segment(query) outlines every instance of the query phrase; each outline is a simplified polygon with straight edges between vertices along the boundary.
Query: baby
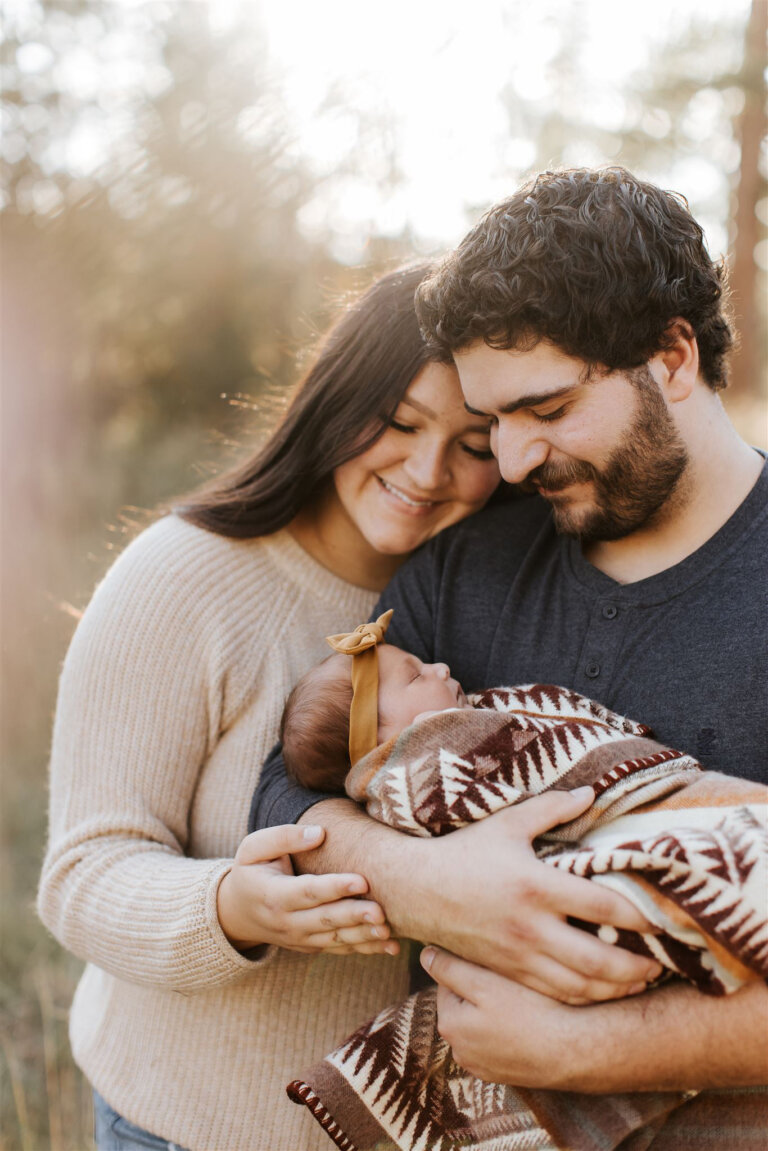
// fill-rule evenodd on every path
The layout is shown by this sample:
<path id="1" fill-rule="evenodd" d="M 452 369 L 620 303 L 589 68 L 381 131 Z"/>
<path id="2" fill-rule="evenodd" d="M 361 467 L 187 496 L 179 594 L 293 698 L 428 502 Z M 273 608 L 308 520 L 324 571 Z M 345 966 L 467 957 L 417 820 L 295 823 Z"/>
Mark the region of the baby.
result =
<path id="1" fill-rule="evenodd" d="M 314 790 L 343 792 L 347 774 L 355 762 L 374 747 L 401 733 L 405 728 L 437 712 L 472 707 L 460 684 L 452 677 L 446 663 L 425 663 L 414 655 L 379 640 L 364 650 L 378 656 L 378 683 L 363 688 L 363 694 L 376 692 L 370 702 L 376 713 L 376 734 L 370 746 L 362 746 L 352 759 L 351 738 L 361 701 L 359 685 L 353 689 L 353 673 L 365 656 L 360 652 L 346 654 L 339 651 L 309 671 L 296 685 L 286 703 L 281 725 L 284 760 L 288 771 L 302 786 Z M 383 634 L 391 616 L 391 610 L 367 628 L 380 627 Z M 340 637 L 327 637 L 332 644 Z"/>

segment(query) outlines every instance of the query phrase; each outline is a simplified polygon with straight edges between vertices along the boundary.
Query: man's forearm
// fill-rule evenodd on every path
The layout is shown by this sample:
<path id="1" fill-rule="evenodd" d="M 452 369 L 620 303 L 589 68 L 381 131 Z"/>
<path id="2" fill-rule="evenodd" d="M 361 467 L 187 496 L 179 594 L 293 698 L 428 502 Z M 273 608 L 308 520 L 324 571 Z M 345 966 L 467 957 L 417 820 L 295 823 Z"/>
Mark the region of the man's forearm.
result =
<path id="1" fill-rule="evenodd" d="M 752 983 L 731 996 L 719 998 L 704 995 L 688 985 L 674 983 L 622 1001 L 566 1010 L 577 1013 L 574 1023 L 579 1055 L 562 1087 L 589 1093 L 764 1085 L 768 1083 L 768 990 L 764 983 Z"/>
<path id="2" fill-rule="evenodd" d="M 338 798 L 315 804 L 299 819 L 299 823 L 318 824 L 326 829 L 325 839 L 320 848 L 293 858 L 296 870 L 318 874 L 332 872 L 351 872 L 362 874 L 368 880 L 370 897 L 380 903 L 395 934 L 403 937 L 421 939 L 431 938 L 431 924 L 428 910 L 434 889 L 430 889 L 430 864 L 424 841 L 395 831 L 372 819 L 352 800 Z"/>
<path id="3" fill-rule="evenodd" d="M 707 996 L 687 984 L 677 982 L 617 1001 L 581 1007 L 567 1005 L 445 951 L 432 949 L 423 954 L 423 962 L 438 984 L 438 1026 L 459 1064 L 483 1079 L 520 1086 L 600 1094 L 632 1091 L 679 1090 L 762 1085 L 768 1083 L 768 988 L 762 983 L 752 983 L 733 995 L 720 998 Z"/>
<path id="4" fill-rule="evenodd" d="M 536 859 L 530 841 L 544 830 L 578 815 L 593 796 L 589 788 L 587 796 L 558 791 L 526 801 L 445 836 L 427 839 L 406 835 L 373 821 L 349 800 L 335 799 L 315 805 L 302 819 L 324 826 L 327 836 L 321 849 L 303 855 L 297 866 L 314 871 L 351 872 L 366 876 L 370 896 L 382 906 L 394 934 L 432 943 L 536 989 L 569 1002 L 595 1001 L 623 995 L 659 974 L 656 962 L 611 946 L 567 923 L 567 915 L 635 930 L 646 930 L 648 925 L 638 911 L 622 897 L 585 879 L 564 874 Z"/>

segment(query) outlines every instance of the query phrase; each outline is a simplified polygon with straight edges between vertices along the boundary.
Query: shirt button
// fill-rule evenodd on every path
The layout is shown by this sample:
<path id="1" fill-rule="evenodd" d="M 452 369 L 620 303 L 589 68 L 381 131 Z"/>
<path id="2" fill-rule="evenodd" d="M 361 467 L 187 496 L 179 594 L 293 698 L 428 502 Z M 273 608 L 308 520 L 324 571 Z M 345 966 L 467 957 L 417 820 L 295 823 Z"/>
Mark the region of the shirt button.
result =
<path id="1" fill-rule="evenodd" d="M 599 663 L 593 661 L 586 664 L 585 671 L 586 675 L 590 678 L 595 678 L 599 676 L 601 670 Z"/>
<path id="2" fill-rule="evenodd" d="M 611 603 L 602 607 L 602 616 L 606 619 L 610 620 L 616 618 L 618 611 L 617 607 Z"/>

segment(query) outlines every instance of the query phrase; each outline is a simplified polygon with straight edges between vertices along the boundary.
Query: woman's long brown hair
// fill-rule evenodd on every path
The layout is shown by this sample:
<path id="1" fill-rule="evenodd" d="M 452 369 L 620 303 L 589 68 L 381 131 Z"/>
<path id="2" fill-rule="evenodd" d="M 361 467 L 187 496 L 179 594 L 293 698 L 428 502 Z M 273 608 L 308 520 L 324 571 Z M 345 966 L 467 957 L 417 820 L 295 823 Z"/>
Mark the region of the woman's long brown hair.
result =
<path id="1" fill-rule="evenodd" d="M 348 308 L 328 333 L 313 364 L 305 376 L 285 416 L 263 449 L 257 455 L 174 509 L 182 518 L 204 529 L 232 538 L 252 538 L 273 533 L 290 523 L 301 509 L 315 497 L 338 466 L 369 448 L 383 432 L 412 380 L 423 366 L 435 359 L 421 336 L 414 308 L 414 290 L 433 269 L 427 262 L 407 266 L 382 276 Z"/>

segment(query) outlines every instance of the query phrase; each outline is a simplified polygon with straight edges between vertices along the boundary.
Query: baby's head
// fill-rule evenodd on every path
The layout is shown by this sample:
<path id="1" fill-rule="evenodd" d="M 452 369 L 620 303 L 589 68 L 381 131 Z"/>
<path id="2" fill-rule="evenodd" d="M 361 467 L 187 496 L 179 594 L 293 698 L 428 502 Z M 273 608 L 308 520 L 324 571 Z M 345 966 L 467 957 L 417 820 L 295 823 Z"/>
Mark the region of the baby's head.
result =
<path id="1" fill-rule="evenodd" d="M 287 701 L 281 725 L 284 758 L 288 772 L 306 787 L 329 791 L 343 791 L 344 779 L 351 766 L 349 750 L 350 714 L 353 694 L 352 681 L 352 662 L 357 656 L 334 654 L 311 670 L 299 681 Z M 444 663 L 426 664 L 414 655 L 383 642 L 378 647 L 378 702 L 377 739 L 380 744 L 400 732 L 425 713 L 469 706 L 465 694 Z"/>

